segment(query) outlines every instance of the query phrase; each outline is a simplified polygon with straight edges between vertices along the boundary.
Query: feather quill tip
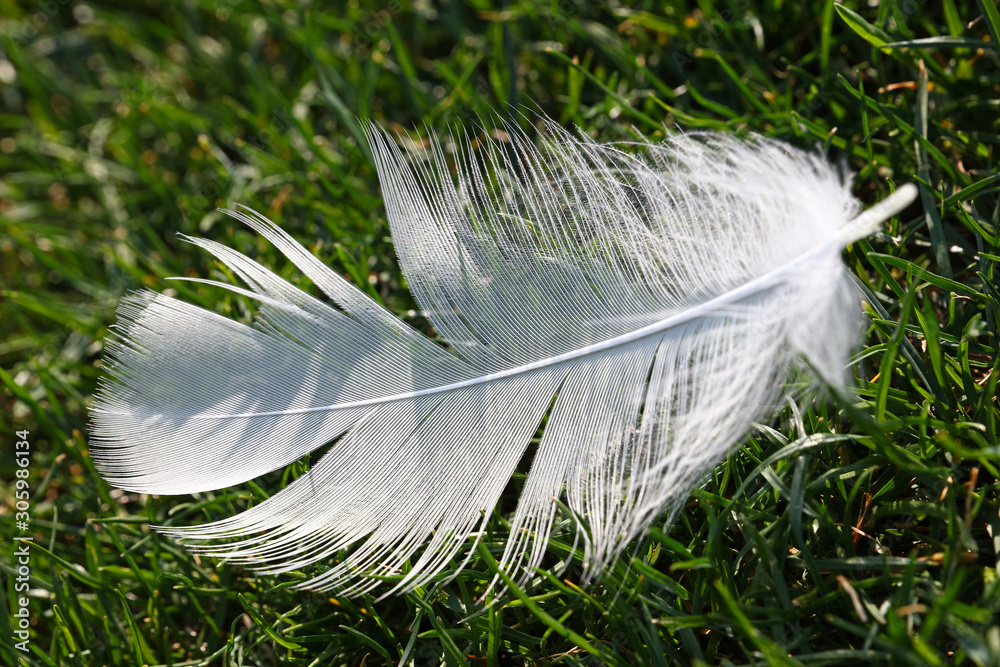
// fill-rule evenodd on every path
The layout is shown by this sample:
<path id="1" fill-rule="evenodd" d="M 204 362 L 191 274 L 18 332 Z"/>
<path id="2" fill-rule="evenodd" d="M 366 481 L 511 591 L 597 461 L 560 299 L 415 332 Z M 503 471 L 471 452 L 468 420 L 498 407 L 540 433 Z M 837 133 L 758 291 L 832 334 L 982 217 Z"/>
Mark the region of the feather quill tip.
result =
<path id="1" fill-rule="evenodd" d="M 905 183 L 888 196 L 860 214 L 841 230 L 841 239 L 844 246 L 866 237 L 879 229 L 882 223 L 901 212 L 914 202 L 919 193 L 918 187 L 912 183 Z"/>

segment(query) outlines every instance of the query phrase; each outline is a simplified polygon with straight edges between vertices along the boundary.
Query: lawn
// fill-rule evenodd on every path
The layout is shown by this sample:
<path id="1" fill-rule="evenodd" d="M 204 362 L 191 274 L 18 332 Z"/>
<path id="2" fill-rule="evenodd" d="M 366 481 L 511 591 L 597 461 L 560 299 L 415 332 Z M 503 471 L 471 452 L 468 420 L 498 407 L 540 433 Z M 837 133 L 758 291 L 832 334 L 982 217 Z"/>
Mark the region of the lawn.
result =
<path id="1" fill-rule="evenodd" d="M 1000 665 L 1000 424 L 997 315 L 1000 308 L 1000 14 L 991 0 L 805 2 L 728 0 L 591 3 L 574 0 L 391 1 L 381 5 L 236 0 L 0 3 L 0 433 L 0 527 L 4 588 L 0 648 L 5 663 L 39 665 L 718 665 Z M 457 578 L 390 599 L 350 598 L 295 589 L 320 568 L 271 577 L 189 553 L 149 525 L 190 525 L 229 515 L 280 490 L 309 468 L 310 458 L 241 486 L 187 497 L 125 494 L 102 481 L 88 453 L 87 410 L 101 374 L 103 349 L 120 297 L 143 287 L 164 292 L 245 322 L 254 316 L 249 301 L 209 285 L 166 280 L 175 275 L 234 281 L 227 269 L 177 235 L 202 236 L 240 250 L 307 290 L 311 284 L 260 237 L 215 209 L 243 204 L 265 213 L 329 265 L 416 327 L 425 327 L 397 266 L 375 170 L 363 137 L 364 122 L 426 134 L 497 113 L 533 132 L 525 105 L 601 140 L 619 141 L 689 129 L 761 134 L 825 154 L 854 173 L 853 193 L 868 206 L 908 181 L 920 185 L 919 201 L 843 253 L 869 316 L 863 345 L 852 360 L 853 396 L 806 399 L 748 433 L 742 447 L 715 468 L 672 524 L 658 523 L 598 580 L 583 586 L 579 555 L 556 577 L 573 544 L 573 524 L 561 515 L 543 565 L 530 581 L 483 606 L 476 601 L 491 581 L 528 462 L 509 484 L 480 543 Z M 18 491 L 28 498 L 26 527 L 18 527 Z M 17 634 L 21 618 L 31 619 L 27 650 Z"/>

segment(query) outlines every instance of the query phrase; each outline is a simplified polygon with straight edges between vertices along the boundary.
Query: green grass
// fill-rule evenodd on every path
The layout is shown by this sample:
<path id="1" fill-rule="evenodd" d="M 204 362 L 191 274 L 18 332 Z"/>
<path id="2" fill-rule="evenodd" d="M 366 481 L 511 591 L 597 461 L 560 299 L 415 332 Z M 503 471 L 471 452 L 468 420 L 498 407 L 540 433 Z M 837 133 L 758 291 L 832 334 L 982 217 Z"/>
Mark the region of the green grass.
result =
<path id="1" fill-rule="evenodd" d="M 0 348 L 3 456 L 0 654 L 35 665 L 377 665 L 391 663 L 478 665 L 1000 664 L 1000 460 L 997 333 L 1000 193 L 1000 18 L 991 0 L 860 3 L 698 0 L 597 9 L 576 0 L 438 3 L 393 0 L 382 9 L 236 0 L 118 3 L 0 2 Z M 866 297 L 870 323 L 856 362 L 856 400 L 818 401 L 788 409 L 715 469 L 672 526 L 657 526 L 598 582 L 581 589 L 578 559 L 559 579 L 550 574 L 570 549 L 572 526 L 559 524 L 543 571 L 487 608 L 475 604 L 492 573 L 523 476 L 514 479 L 469 564 L 454 582 L 379 602 L 296 591 L 309 572 L 269 578 L 191 555 L 147 525 L 187 525 L 225 515 L 275 492 L 306 468 L 306 461 L 243 487 L 189 497 L 149 497 L 115 492 L 98 477 L 86 450 L 86 408 L 100 373 L 102 345 L 122 294 L 146 286 L 243 320 L 250 316 L 243 301 L 215 288 L 164 280 L 173 274 L 228 279 L 221 267 L 177 238 L 176 232 L 201 235 L 242 250 L 299 284 L 305 283 L 271 247 L 213 209 L 241 202 L 266 213 L 332 266 L 400 314 L 414 307 L 395 262 L 374 170 L 359 137 L 359 121 L 438 128 L 524 103 L 608 141 L 680 127 L 759 132 L 826 153 L 855 172 L 854 191 L 870 204 L 908 180 L 921 186 L 921 201 L 844 254 Z M 30 430 L 31 576 L 28 594 L 15 591 L 15 430 Z M 32 620 L 30 654 L 15 652 L 10 615 L 26 594 Z"/>

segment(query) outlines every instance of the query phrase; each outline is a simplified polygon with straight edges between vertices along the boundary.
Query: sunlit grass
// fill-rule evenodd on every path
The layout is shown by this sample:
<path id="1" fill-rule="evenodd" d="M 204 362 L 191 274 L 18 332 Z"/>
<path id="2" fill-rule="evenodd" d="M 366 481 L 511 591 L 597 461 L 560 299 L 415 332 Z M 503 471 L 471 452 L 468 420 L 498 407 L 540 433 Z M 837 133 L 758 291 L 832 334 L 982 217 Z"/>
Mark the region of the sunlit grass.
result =
<path id="1" fill-rule="evenodd" d="M 31 431 L 31 653 L 16 652 L 10 613 L 19 603 L 10 539 L 15 530 L 14 447 L 4 446 L 0 569 L 7 576 L 0 653 L 38 665 L 239 664 L 594 665 L 803 664 L 1000 665 L 1000 530 L 997 315 L 1000 305 L 1000 180 L 995 157 L 1000 135 L 1000 18 L 991 2 L 895 3 L 671 2 L 599 9 L 582 2 L 387 3 L 382 10 L 359 3 L 322 9 L 299 3 L 193 0 L 183 3 L 0 3 L 0 378 L 5 388 L 0 419 L 5 444 L 18 429 Z M 855 397 L 802 404 L 756 432 L 697 489 L 673 526 L 660 526 L 594 585 L 579 588 L 580 562 L 552 577 L 572 543 L 572 525 L 563 521 L 537 578 L 485 609 L 476 602 L 491 579 L 523 477 L 514 479 L 466 569 L 452 583 L 385 600 L 339 598 L 294 590 L 309 572 L 269 578 L 191 555 L 147 526 L 221 518 L 276 491 L 305 469 L 306 461 L 236 489 L 187 497 L 144 497 L 114 491 L 99 478 L 86 451 L 86 407 L 100 374 L 101 349 L 120 296 L 142 287 L 165 291 L 240 320 L 251 317 L 247 303 L 221 289 L 165 279 L 182 274 L 230 280 L 225 269 L 175 235 L 199 235 L 236 247 L 300 285 L 309 286 L 269 245 L 214 209 L 241 203 L 266 213 L 330 265 L 401 315 L 414 308 L 394 258 L 375 173 L 360 137 L 368 118 L 390 127 L 438 129 L 499 111 L 518 123 L 518 105 L 534 105 L 561 122 L 608 141 L 693 127 L 759 133 L 825 152 L 854 172 L 855 195 L 869 205 L 907 181 L 920 184 L 922 201 L 844 254 L 867 302 L 870 323 L 856 362 Z"/>

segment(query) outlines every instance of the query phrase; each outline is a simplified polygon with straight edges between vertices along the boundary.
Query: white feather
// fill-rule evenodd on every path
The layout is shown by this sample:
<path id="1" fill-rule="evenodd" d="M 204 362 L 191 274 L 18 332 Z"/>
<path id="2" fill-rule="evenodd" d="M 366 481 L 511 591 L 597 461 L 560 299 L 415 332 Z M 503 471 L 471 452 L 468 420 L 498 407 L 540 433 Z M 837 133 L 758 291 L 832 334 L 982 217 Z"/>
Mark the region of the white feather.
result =
<path id="1" fill-rule="evenodd" d="M 910 185 L 860 216 L 847 182 L 822 159 L 774 141 L 712 134 L 677 135 L 662 143 L 605 146 L 551 127 L 548 148 L 538 152 L 522 134 L 507 127 L 508 141 L 475 149 L 467 138 L 449 143 L 453 160 L 436 140 L 424 155 L 407 155 L 377 130 L 369 131 L 398 257 L 415 298 L 449 349 L 415 332 L 315 258 L 278 227 L 252 211 L 230 213 L 266 237 L 315 283 L 336 307 L 302 292 L 254 261 L 216 242 L 190 238 L 230 267 L 248 288 L 221 285 L 259 301 L 259 319 L 251 327 L 159 294 L 144 292 L 122 301 L 117 339 L 108 342 L 108 374 L 93 408 L 93 454 L 109 482 L 123 489 L 156 494 L 192 493 L 234 485 L 279 468 L 336 439 L 331 449 L 310 471 L 278 494 L 237 516 L 198 527 L 159 529 L 195 543 L 198 550 L 276 574 L 328 559 L 353 545 L 344 559 L 304 585 L 359 593 L 414 559 L 392 591 L 410 590 L 440 573 L 486 520 L 541 422 L 548 418 L 515 514 L 501 566 L 526 573 L 541 561 L 560 495 L 589 528 L 580 534 L 590 574 L 598 572 L 659 516 L 677 511 L 693 484 L 734 447 L 752 420 L 766 416 L 791 368 L 803 360 L 826 381 L 837 384 L 859 328 L 860 308 L 838 253 L 914 199 Z"/>

